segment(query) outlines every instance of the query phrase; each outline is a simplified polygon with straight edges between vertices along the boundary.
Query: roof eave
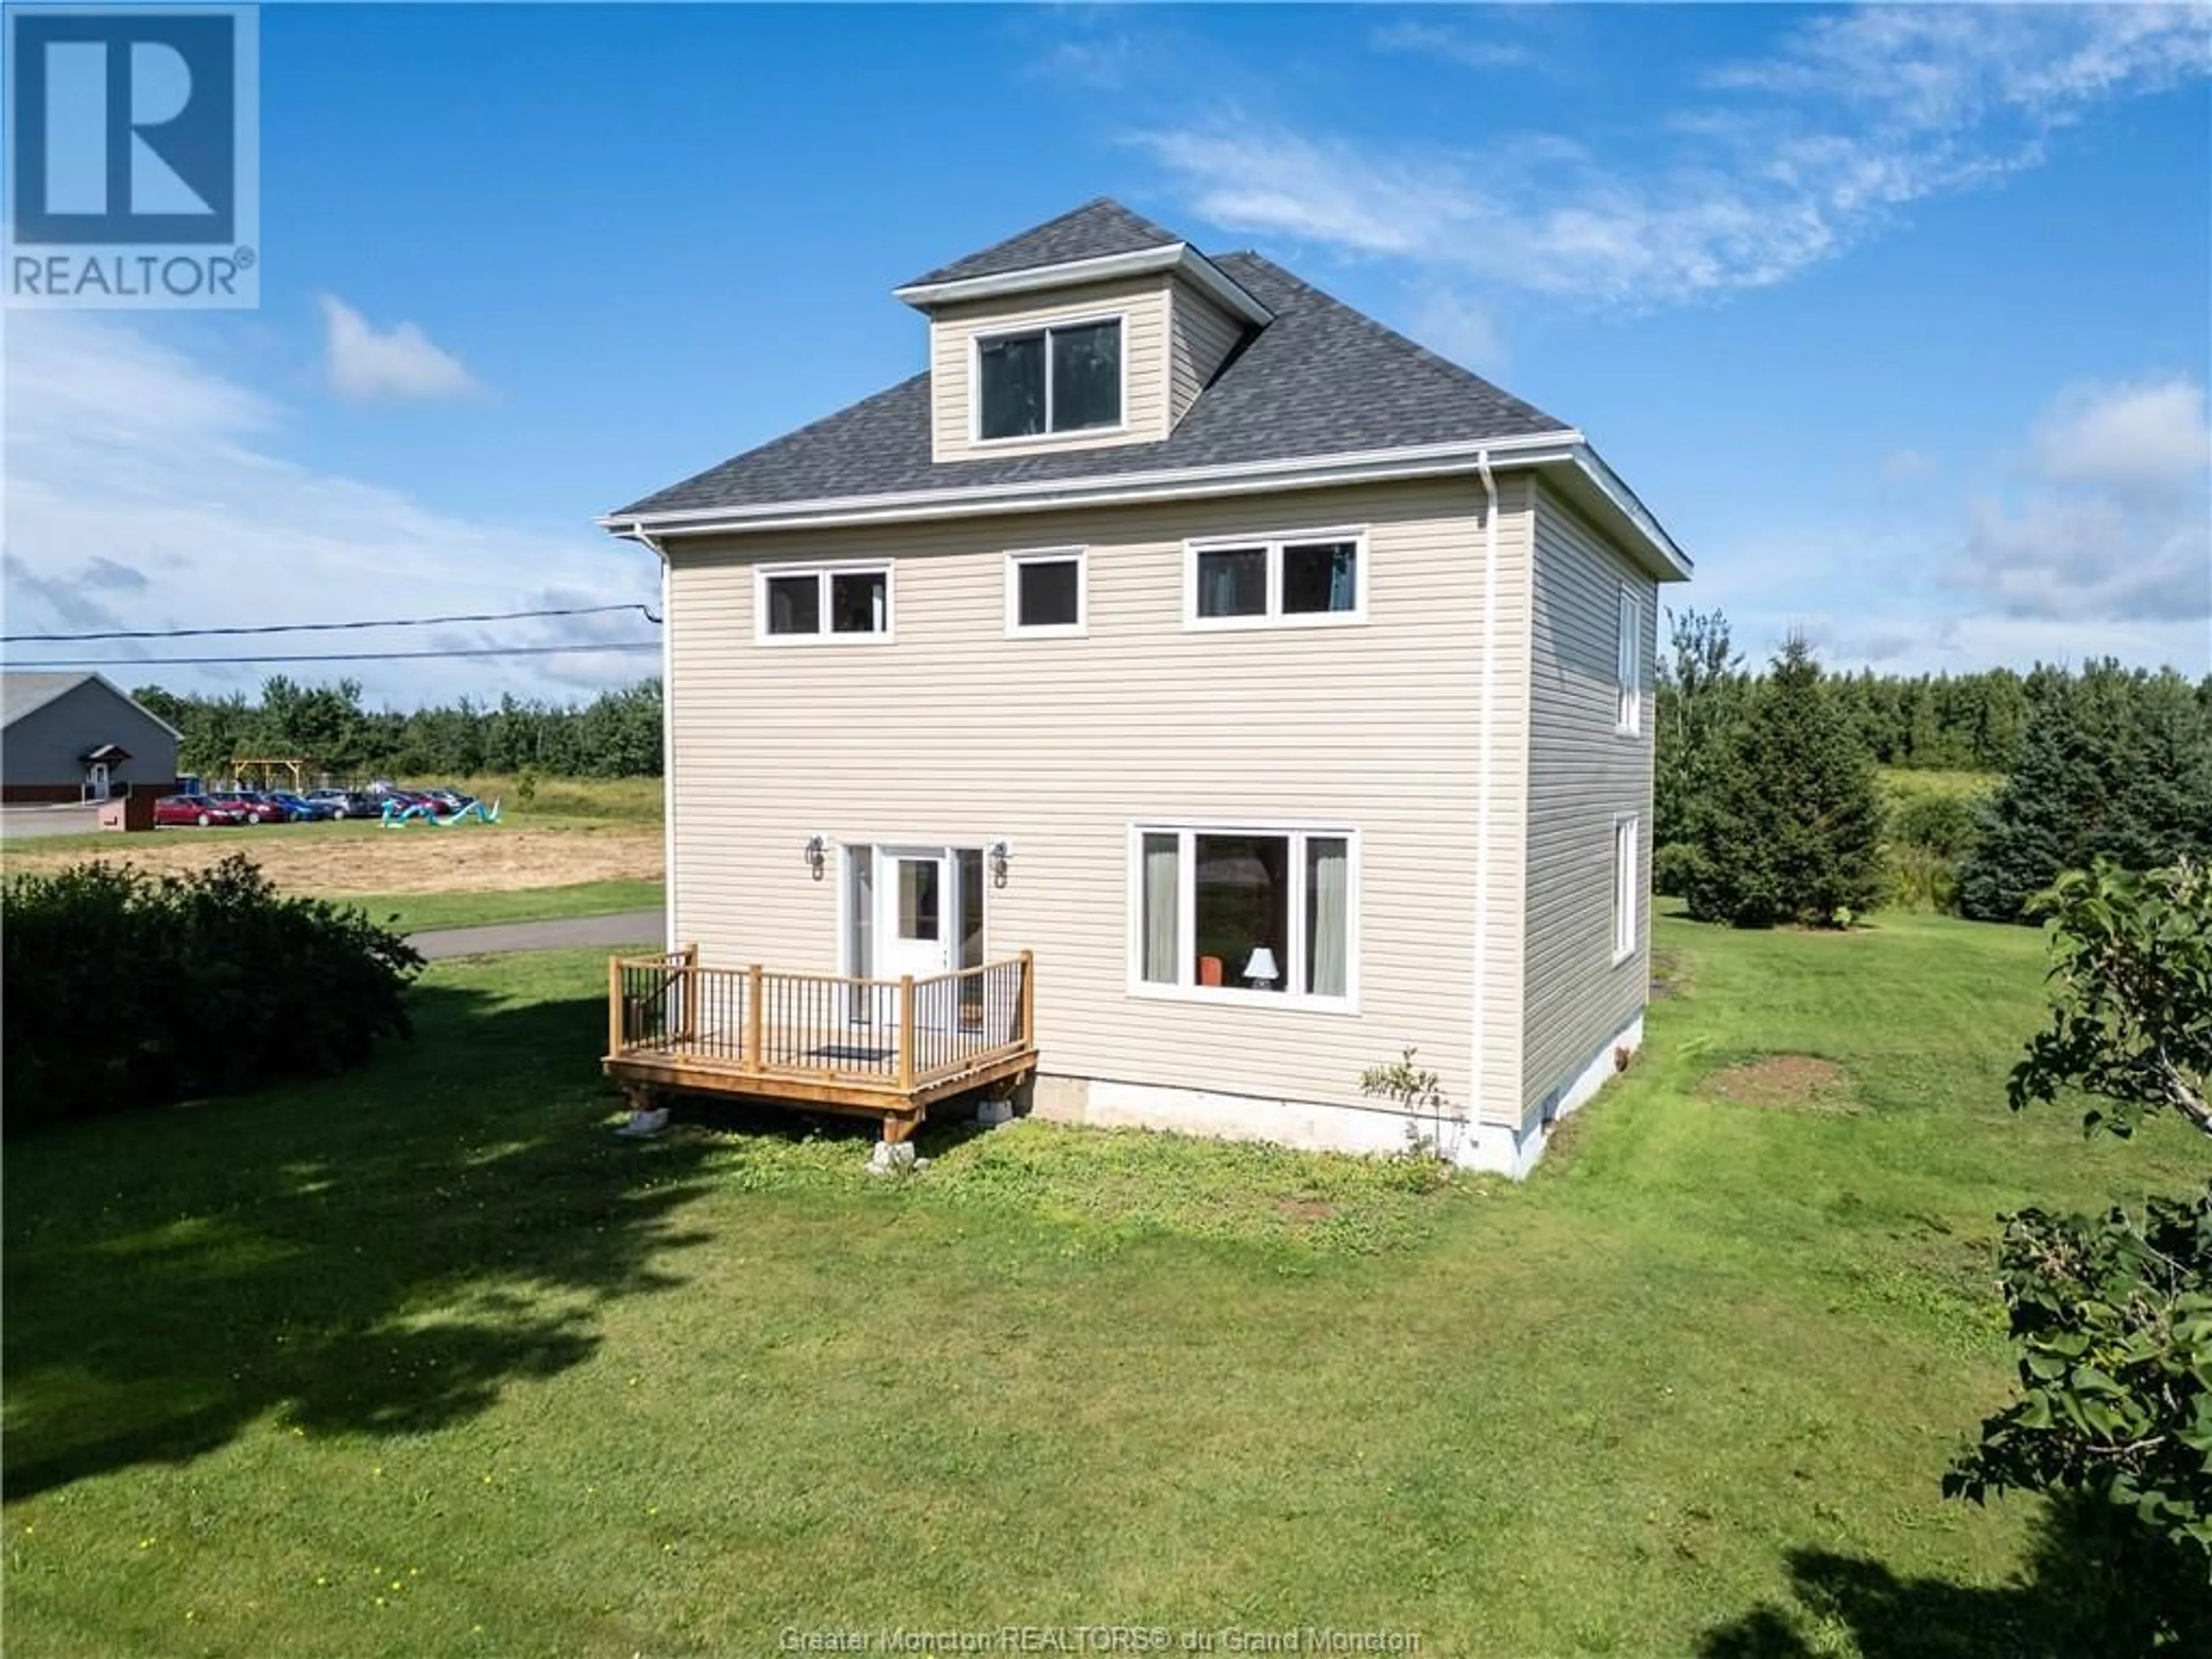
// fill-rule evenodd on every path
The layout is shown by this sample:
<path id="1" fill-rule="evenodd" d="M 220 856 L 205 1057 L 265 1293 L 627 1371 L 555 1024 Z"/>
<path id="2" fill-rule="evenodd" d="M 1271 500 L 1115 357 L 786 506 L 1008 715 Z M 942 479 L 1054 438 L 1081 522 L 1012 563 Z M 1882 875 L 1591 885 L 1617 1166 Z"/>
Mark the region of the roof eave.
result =
<path id="1" fill-rule="evenodd" d="M 894 290 L 895 297 L 923 312 L 961 301 L 994 298 L 1171 270 L 1193 283 L 1224 309 L 1258 327 L 1272 320 L 1273 313 L 1197 249 L 1182 241 L 1127 252 L 944 282 L 909 284 Z"/>

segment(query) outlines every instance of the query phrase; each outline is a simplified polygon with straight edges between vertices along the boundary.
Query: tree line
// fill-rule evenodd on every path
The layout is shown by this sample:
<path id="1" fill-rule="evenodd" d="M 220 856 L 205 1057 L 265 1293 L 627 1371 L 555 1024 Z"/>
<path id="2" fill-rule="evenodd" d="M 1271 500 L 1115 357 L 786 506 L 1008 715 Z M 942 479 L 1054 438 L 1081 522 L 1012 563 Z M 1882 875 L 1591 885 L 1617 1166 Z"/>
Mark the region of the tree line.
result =
<path id="1" fill-rule="evenodd" d="M 314 772 L 348 781 L 385 775 L 422 780 L 532 771 L 545 775 L 580 777 L 659 776 L 662 769 L 662 687 L 656 677 L 574 705 L 558 705 L 503 696 L 495 705 L 461 701 L 406 712 L 364 708 L 358 681 L 307 686 L 278 675 L 266 680 L 257 700 L 237 693 L 215 697 L 176 693 L 152 685 L 132 693 L 141 704 L 181 731 L 180 769 L 212 777 L 228 776 L 239 758 L 301 759 Z"/>
<path id="2" fill-rule="evenodd" d="M 1691 611 L 1670 617 L 1670 648 L 1658 665 L 1654 825 L 1654 887 L 1686 900 L 1692 916 L 1756 927 L 1787 921 L 1843 926 L 1879 904 L 1919 902 L 1984 921 L 2016 921 L 2060 872 L 2106 859 L 2136 871 L 2212 856 L 2212 675 L 2193 684 L 2175 671 L 2131 669 L 2106 659 L 2074 669 L 2041 665 L 2028 672 L 1905 678 L 1824 674 L 1805 641 L 1793 639 L 1765 670 L 1747 671 L 1721 613 Z M 1962 760 L 2003 776 L 1986 800 L 1934 795 L 1889 805 L 1878 784 L 1877 764 L 1950 765 Z"/>

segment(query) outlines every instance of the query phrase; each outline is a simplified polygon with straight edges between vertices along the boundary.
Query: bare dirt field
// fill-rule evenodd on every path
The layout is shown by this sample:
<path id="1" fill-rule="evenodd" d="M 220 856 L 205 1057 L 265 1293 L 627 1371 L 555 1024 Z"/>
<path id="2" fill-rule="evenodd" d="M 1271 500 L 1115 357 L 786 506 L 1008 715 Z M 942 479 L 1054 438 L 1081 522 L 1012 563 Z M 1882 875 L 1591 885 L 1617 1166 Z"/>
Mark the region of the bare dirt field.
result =
<path id="1" fill-rule="evenodd" d="M 196 870 L 235 851 L 252 858 L 279 887 L 290 891 L 338 896 L 516 890 L 609 880 L 658 880 L 663 877 L 663 842 L 657 825 L 611 823 L 562 829 L 415 826 L 396 831 L 340 825 L 172 830 L 102 838 L 97 844 L 76 843 L 65 849 L 11 842 L 4 864 L 9 872 L 50 869 L 93 858 L 130 862 L 151 872 Z"/>

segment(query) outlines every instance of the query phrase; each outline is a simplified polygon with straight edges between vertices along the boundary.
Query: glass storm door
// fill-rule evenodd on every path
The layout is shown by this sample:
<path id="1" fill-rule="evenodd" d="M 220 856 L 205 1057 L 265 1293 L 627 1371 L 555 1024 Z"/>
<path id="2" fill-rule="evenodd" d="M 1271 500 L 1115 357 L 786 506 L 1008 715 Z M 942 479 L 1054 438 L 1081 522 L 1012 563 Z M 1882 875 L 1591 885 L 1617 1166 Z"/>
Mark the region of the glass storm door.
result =
<path id="1" fill-rule="evenodd" d="M 946 848 L 878 848 L 875 878 L 876 921 L 874 977 L 892 980 L 909 974 L 919 979 L 945 974 L 951 969 L 957 932 L 953 861 Z"/>

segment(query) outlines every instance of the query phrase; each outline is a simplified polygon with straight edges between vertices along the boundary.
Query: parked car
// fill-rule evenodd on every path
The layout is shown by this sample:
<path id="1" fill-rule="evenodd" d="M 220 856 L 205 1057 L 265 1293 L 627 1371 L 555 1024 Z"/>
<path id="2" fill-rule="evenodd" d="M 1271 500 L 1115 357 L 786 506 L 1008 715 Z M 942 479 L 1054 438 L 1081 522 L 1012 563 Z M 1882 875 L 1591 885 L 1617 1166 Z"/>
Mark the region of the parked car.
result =
<path id="1" fill-rule="evenodd" d="M 236 825 L 245 821 L 240 812 L 205 795 L 173 795 L 156 799 L 153 817 L 156 827 Z"/>
<path id="2" fill-rule="evenodd" d="M 420 793 L 441 816 L 449 816 L 474 804 L 475 798 L 464 793 L 444 787 L 434 787 Z"/>
<path id="3" fill-rule="evenodd" d="M 273 790 L 264 793 L 284 807 L 293 821 L 320 822 L 332 819 L 337 815 L 329 803 L 284 790 Z"/>
<path id="4" fill-rule="evenodd" d="M 204 798 L 234 811 L 240 822 L 256 824 L 290 821 L 290 815 L 284 807 L 253 791 L 235 790 L 214 792 Z"/>
<path id="5" fill-rule="evenodd" d="M 330 816 L 336 818 L 375 817 L 382 812 L 380 799 L 365 792 L 331 787 L 324 787 L 308 791 L 305 799 L 328 808 Z"/>

